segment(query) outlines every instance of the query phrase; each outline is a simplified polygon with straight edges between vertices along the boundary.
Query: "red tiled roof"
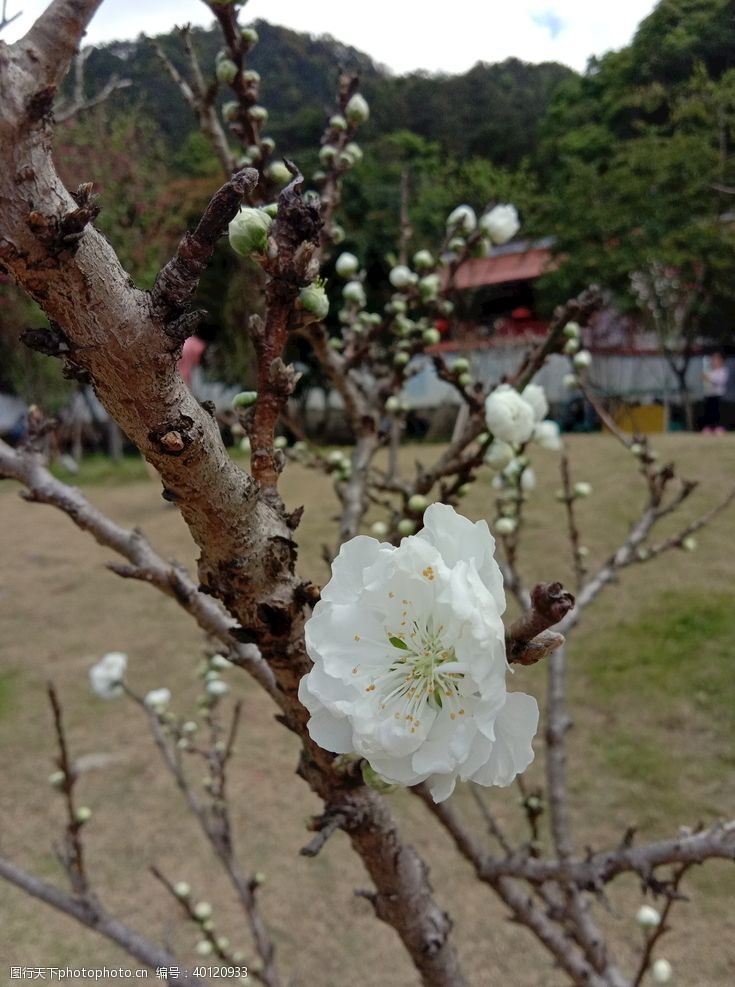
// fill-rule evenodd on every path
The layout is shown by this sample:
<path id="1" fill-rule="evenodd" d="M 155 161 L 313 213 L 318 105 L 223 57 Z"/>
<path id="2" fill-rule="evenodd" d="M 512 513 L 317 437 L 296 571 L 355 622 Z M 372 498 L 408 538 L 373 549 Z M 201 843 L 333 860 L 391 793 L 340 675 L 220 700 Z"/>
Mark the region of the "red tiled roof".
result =
<path id="1" fill-rule="evenodd" d="M 504 254 L 492 257 L 471 259 L 462 264 L 455 275 L 455 287 L 460 290 L 511 282 L 531 280 L 539 277 L 553 266 L 553 260 L 550 250 L 542 248 L 532 248 L 525 252 Z"/>

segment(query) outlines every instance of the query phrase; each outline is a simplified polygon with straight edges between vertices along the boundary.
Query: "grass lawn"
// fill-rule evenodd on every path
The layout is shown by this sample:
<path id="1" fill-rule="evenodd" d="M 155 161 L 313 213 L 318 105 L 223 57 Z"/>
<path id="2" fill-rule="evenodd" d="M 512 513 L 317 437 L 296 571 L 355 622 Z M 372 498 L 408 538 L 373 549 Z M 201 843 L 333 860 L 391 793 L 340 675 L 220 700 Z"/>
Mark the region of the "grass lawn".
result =
<path id="1" fill-rule="evenodd" d="M 203 639 L 174 603 L 141 584 L 121 580 L 103 568 L 110 555 L 51 508 L 27 505 L 9 482 L 0 486 L 0 643 L 0 769 L 3 779 L 0 850 L 47 880 L 64 882 L 51 848 L 62 830 L 62 804 L 46 784 L 55 756 L 44 683 L 53 678 L 64 700 L 69 740 L 75 756 L 96 755 L 78 783 L 82 799 L 95 813 L 86 831 L 90 870 L 101 898 L 119 917 L 193 962 L 195 934 L 147 870 L 153 862 L 173 880 L 188 880 L 198 897 L 214 902 L 217 930 L 252 958 L 246 931 L 230 891 L 159 762 L 140 715 L 125 703 L 100 701 L 88 690 L 87 669 L 106 650 L 124 650 L 130 655 L 129 682 L 141 692 L 164 684 L 172 688 L 176 713 L 194 709 Z M 618 842 L 627 826 L 636 825 L 640 841 L 676 834 L 677 828 L 735 815 L 735 607 L 735 508 L 699 535 L 697 552 L 671 552 L 661 560 L 628 568 L 589 611 L 570 642 L 569 699 L 575 725 L 569 736 L 569 771 L 579 852 Z M 232 693 L 244 701 L 244 720 L 231 785 L 239 846 L 246 865 L 267 875 L 261 901 L 280 951 L 282 969 L 299 985 L 409 987 L 418 981 L 393 932 L 376 921 L 367 902 L 352 893 L 369 882 L 341 833 L 312 861 L 297 854 L 309 837 L 303 823 L 320 805 L 294 773 L 298 744 L 273 718 L 274 708 L 242 672 L 232 671 Z M 409 792 L 390 796 L 405 831 L 428 858 L 437 898 L 452 914 L 467 976 L 478 987 L 554 987 L 564 983 L 528 932 L 510 924 L 490 893 L 475 884 L 444 836 Z M 677 907 L 661 950 L 676 968 L 675 987 L 730 987 L 735 981 L 735 867 L 716 862 L 692 872 L 686 887 L 692 902 Z M 0 889 L 0 985 L 10 966 L 135 966 L 118 949 L 10 887 Z M 623 539 L 644 495 L 628 455 L 607 436 L 571 436 L 574 479 L 592 482 L 594 493 L 578 507 L 592 569 Z M 141 526 L 163 554 L 192 565 L 196 553 L 186 528 L 136 461 L 113 468 L 104 463 L 89 463 L 79 479 L 91 501 L 123 524 Z M 527 582 L 570 578 L 563 509 L 556 501 L 558 457 L 539 450 L 534 462 L 540 485 L 529 501 L 528 528 L 519 566 Z M 687 520 L 712 506 L 735 480 L 735 438 L 680 435 L 662 436 L 657 444 L 663 458 L 676 460 L 682 474 L 702 481 L 680 516 Z M 334 497 L 326 478 L 290 466 L 282 482 L 288 506 L 307 505 L 299 535 L 301 571 L 322 583 L 326 574 L 320 547 L 333 539 Z M 632 916 L 642 900 L 636 879 L 618 881 L 597 915 L 626 963 L 640 939 Z M 497 815 L 510 832 L 522 830 L 517 789 L 488 793 Z M 512 686 L 544 698 L 545 672 L 539 667 L 516 671 Z M 463 504 L 469 517 L 488 516 L 491 493 L 488 479 L 478 484 Z M 543 782 L 543 744 L 539 737 L 537 760 L 526 775 L 529 786 Z M 418 446 L 404 450 L 405 462 L 437 456 L 438 447 Z M 455 797 L 475 821 L 475 806 L 462 789 Z"/>

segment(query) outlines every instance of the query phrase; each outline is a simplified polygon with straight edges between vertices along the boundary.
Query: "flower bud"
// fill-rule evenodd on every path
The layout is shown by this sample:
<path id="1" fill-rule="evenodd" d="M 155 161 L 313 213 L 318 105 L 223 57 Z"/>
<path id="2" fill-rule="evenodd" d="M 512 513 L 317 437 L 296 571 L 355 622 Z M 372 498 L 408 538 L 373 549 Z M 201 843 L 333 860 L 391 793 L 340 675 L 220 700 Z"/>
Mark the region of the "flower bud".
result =
<path id="1" fill-rule="evenodd" d="M 512 534 L 516 530 L 517 522 L 512 517 L 500 517 L 495 523 L 495 531 L 502 536 L 507 536 Z"/>
<path id="2" fill-rule="evenodd" d="M 423 342 L 428 346 L 433 346 L 438 344 L 441 340 L 441 333 L 435 328 L 427 328 L 422 334 Z"/>
<path id="3" fill-rule="evenodd" d="M 692 552 L 696 550 L 697 546 L 697 542 L 695 538 L 691 536 L 688 536 L 683 539 L 681 544 L 683 549 L 687 551 Z"/>
<path id="4" fill-rule="evenodd" d="M 580 344 L 577 338 L 568 339 L 563 348 L 564 354 L 569 355 L 573 355 L 577 353 L 580 347 Z"/>
<path id="5" fill-rule="evenodd" d="M 239 114 L 240 106 L 239 102 L 235 101 L 227 101 L 222 106 L 222 115 L 224 120 L 228 122 L 232 122 L 236 120 Z"/>
<path id="6" fill-rule="evenodd" d="M 186 734 L 194 734 L 199 728 L 199 724 L 195 721 L 186 721 L 182 726 L 182 731 Z"/>
<path id="7" fill-rule="evenodd" d="M 391 395 L 385 402 L 385 409 L 388 413 L 393 414 L 400 412 L 401 408 L 401 402 L 399 398 L 395 395 Z"/>
<path id="8" fill-rule="evenodd" d="M 670 963 L 666 959 L 662 958 L 655 961 L 652 968 L 652 974 L 654 982 L 660 984 L 668 983 L 671 980 L 673 971 Z"/>
<path id="9" fill-rule="evenodd" d="M 285 449 L 288 445 L 288 441 L 286 436 L 281 435 L 274 438 L 274 448 L 279 449 Z"/>
<path id="10" fill-rule="evenodd" d="M 279 185 L 286 185 L 293 177 L 287 166 L 282 161 L 275 161 L 267 168 L 267 176 L 275 183 Z"/>
<path id="11" fill-rule="evenodd" d="M 468 373 L 463 373 L 459 375 L 458 382 L 461 387 L 466 388 L 472 383 L 472 376 Z"/>
<path id="12" fill-rule="evenodd" d="M 414 521 L 408 518 L 402 518 L 399 522 L 397 528 L 398 532 L 403 536 L 409 536 L 414 534 L 416 530 L 416 525 Z"/>
<path id="13" fill-rule="evenodd" d="M 580 559 L 587 558 L 589 555 L 589 549 L 585 546 L 580 545 L 577 549 L 577 554 Z"/>
<path id="14" fill-rule="evenodd" d="M 251 450 L 251 444 L 250 440 L 248 436 L 244 436 L 239 443 L 239 447 L 240 451 L 250 454 Z"/>
<path id="15" fill-rule="evenodd" d="M 248 257 L 265 253 L 268 235 L 273 220 L 262 208 L 243 207 L 229 224 L 229 242 L 233 250 L 241 256 Z"/>
<path id="16" fill-rule="evenodd" d="M 385 522 L 377 521 L 372 524 L 370 530 L 372 535 L 377 538 L 383 538 L 389 533 L 389 527 Z"/>
<path id="17" fill-rule="evenodd" d="M 86 806 L 80 806 L 75 813 L 75 821 L 79 824 L 83 824 L 89 821 L 92 816 L 92 810 Z"/>
<path id="18" fill-rule="evenodd" d="M 401 290 L 406 288 L 416 283 L 418 277 L 409 268 L 404 265 L 397 265 L 390 270 L 389 277 L 389 281 L 394 288 Z"/>
<path id="19" fill-rule="evenodd" d="M 343 242 L 346 236 L 343 226 L 333 222 L 329 230 L 329 234 L 332 241 L 336 246 Z"/>
<path id="20" fill-rule="evenodd" d="M 200 901 L 195 906 L 193 910 L 193 914 L 198 921 L 204 921 L 210 918 L 212 914 L 212 906 L 206 901 Z"/>
<path id="21" fill-rule="evenodd" d="M 216 69 L 216 76 L 218 81 L 224 84 L 231 84 L 237 76 L 238 70 L 236 63 L 227 58 L 217 60 Z"/>
<path id="22" fill-rule="evenodd" d="M 327 460 L 329 464 L 338 466 L 347 460 L 344 453 L 338 450 L 333 450 L 328 454 Z"/>
<path id="23" fill-rule="evenodd" d="M 298 298 L 298 304 L 301 310 L 308 313 L 314 318 L 310 321 L 321 321 L 327 317 L 329 310 L 329 301 L 322 281 L 315 281 L 300 290 Z"/>
<path id="24" fill-rule="evenodd" d="M 226 657 L 221 654 L 217 653 L 210 658 L 209 661 L 210 666 L 214 669 L 221 670 L 227 670 L 231 668 L 232 664 Z"/>
<path id="25" fill-rule="evenodd" d="M 464 204 L 455 208 L 450 214 L 447 219 L 447 229 L 452 230 L 461 235 L 466 236 L 472 233 L 477 228 L 477 220 L 475 212 L 469 205 Z M 450 242 L 450 248 L 454 249 L 451 244 Z"/>
<path id="26" fill-rule="evenodd" d="M 248 408 L 255 404 L 257 400 L 257 391 L 241 391 L 233 397 L 232 402 L 233 408 Z"/>
<path id="27" fill-rule="evenodd" d="M 253 69 L 243 70 L 242 77 L 243 82 L 249 85 L 257 85 L 261 79 L 260 73 Z"/>
<path id="28" fill-rule="evenodd" d="M 248 45 L 253 46 L 258 43 L 259 39 L 258 32 L 253 28 L 247 27 L 241 29 L 241 37 Z"/>
<path id="29" fill-rule="evenodd" d="M 660 913 L 652 906 L 645 904 L 641 906 L 636 914 L 636 923 L 643 928 L 655 928 L 660 924 L 661 918 Z"/>
<path id="30" fill-rule="evenodd" d="M 514 457 L 514 452 L 511 445 L 499 439 L 494 439 L 488 448 L 485 454 L 485 461 L 493 470 L 503 470 L 510 464 Z"/>
<path id="31" fill-rule="evenodd" d="M 182 737 L 178 741 L 177 739 L 176 745 L 177 749 L 184 751 L 188 751 L 190 748 L 190 743 L 188 739 Z"/>
<path id="32" fill-rule="evenodd" d="M 420 279 L 419 284 L 419 291 L 424 302 L 436 301 L 441 285 L 441 279 L 438 274 L 433 273 L 427 275 Z"/>
<path id="33" fill-rule="evenodd" d="M 415 268 L 424 270 L 432 268 L 435 264 L 434 256 L 429 251 L 424 249 L 416 252 L 413 257 L 413 265 Z"/>
<path id="34" fill-rule="evenodd" d="M 422 515 L 428 506 L 429 502 L 423 495 L 415 494 L 408 499 L 408 509 L 413 513 Z"/>
<path id="35" fill-rule="evenodd" d="M 467 483 L 460 486 L 457 491 L 457 496 L 461 498 L 465 497 L 471 490 L 471 484 Z"/>
<path id="36" fill-rule="evenodd" d="M 354 163 L 357 164 L 363 160 L 363 151 L 357 143 L 353 141 L 347 144 L 344 149 L 344 153 L 348 154 L 352 158 Z"/>
<path id="37" fill-rule="evenodd" d="M 191 892 L 191 888 L 189 884 L 184 881 L 179 881 L 174 886 L 174 892 L 176 896 L 183 899 L 188 898 Z"/>
<path id="38" fill-rule="evenodd" d="M 568 390 L 574 390 L 578 388 L 579 384 L 579 380 L 575 374 L 566 374 L 563 378 L 563 383 L 564 387 Z"/>
<path id="39" fill-rule="evenodd" d="M 460 374 L 468 371 L 470 366 L 469 361 L 464 358 L 456 358 L 450 366 L 451 371 L 456 374 Z"/>
<path id="40" fill-rule="evenodd" d="M 50 774 L 48 780 L 50 785 L 55 788 L 59 789 L 64 786 L 66 779 L 65 771 L 57 770 Z"/>
<path id="41" fill-rule="evenodd" d="M 272 153 L 275 148 L 276 144 L 275 140 L 270 137 L 265 137 L 261 139 L 261 145 L 264 152 L 268 154 Z"/>
<path id="42" fill-rule="evenodd" d="M 336 260 L 335 267 L 336 271 L 339 276 L 347 280 L 351 279 L 359 270 L 360 265 L 358 259 L 354 254 L 347 252 L 342 252 Z"/>
<path id="43" fill-rule="evenodd" d="M 337 154 L 337 150 L 333 145 L 325 144 L 320 148 L 319 155 L 319 161 L 324 166 L 328 166 L 333 162 Z"/>
<path id="44" fill-rule="evenodd" d="M 259 105 L 255 105 L 248 108 L 248 115 L 251 120 L 257 123 L 263 123 L 267 122 L 269 114 L 265 107 Z"/>
<path id="45" fill-rule="evenodd" d="M 265 872 L 259 871 L 254 873 L 251 882 L 253 886 L 259 887 L 263 886 L 266 882 L 267 878 Z"/>
<path id="46" fill-rule="evenodd" d="M 343 115 L 339 114 L 336 114 L 329 118 L 329 126 L 334 129 L 340 131 L 344 131 L 347 127 L 347 121 Z"/>
<path id="47" fill-rule="evenodd" d="M 574 355 L 573 362 L 575 369 L 586 369 L 591 365 L 592 359 L 590 352 L 586 350 L 582 350 Z"/>
<path id="48" fill-rule="evenodd" d="M 366 298 L 364 289 L 360 281 L 352 280 L 347 283 L 343 288 L 342 293 L 344 299 L 349 303 L 364 307 L 366 303 Z"/>
<path id="49" fill-rule="evenodd" d="M 206 687 L 206 691 L 209 696 L 218 698 L 223 696 L 228 693 L 229 687 L 226 682 L 219 679 L 207 681 Z"/>
<path id="50" fill-rule="evenodd" d="M 566 324 L 563 330 L 563 335 L 568 339 L 579 339 L 581 332 L 580 326 L 577 322 L 571 321 Z"/>
<path id="51" fill-rule="evenodd" d="M 410 356 L 407 352 L 403 351 L 396 354 L 393 359 L 393 363 L 396 368 L 401 368 L 407 365 L 410 360 Z"/>
<path id="52" fill-rule="evenodd" d="M 592 492 L 592 485 L 585 481 L 581 481 L 574 484 L 574 493 L 577 497 L 584 498 L 589 496 Z"/>
<path id="53" fill-rule="evenodd" d="M 198 955 L 203 956 L 207 956 L 211 954 L 213 950 L 213 946 L 209 940 L 201 940 L 197 942 L 195 949 Z"/>
<path id="54" fill-rule="evenodd" d="M 366 122 L 369 117 L 369 107 L 367 102 L 361 94 L 355 93 L 348 102 L 345 108 L 345 115 L 348 122 L 354 125 L 358 125 Z"/>

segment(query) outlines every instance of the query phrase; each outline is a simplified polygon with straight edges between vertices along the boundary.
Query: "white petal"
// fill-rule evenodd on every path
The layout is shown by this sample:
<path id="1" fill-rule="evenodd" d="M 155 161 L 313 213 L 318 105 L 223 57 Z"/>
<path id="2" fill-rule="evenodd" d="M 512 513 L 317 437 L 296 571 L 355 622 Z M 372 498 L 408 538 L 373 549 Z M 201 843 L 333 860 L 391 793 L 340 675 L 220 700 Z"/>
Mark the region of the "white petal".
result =
<path id="1" fill-rule="evenodd" d="M 518 774 L 523 772 L 534 759 L 532 741 L 537 729 L 539 716 L 538 706 L 534 698 L 522 693 L 510 693 L 495 720 L 495 740 L 487 762 L 471 776 L 478 784 L 508 786 Z"/>
<path id="2" fill-rule="evenodd" d="M 356 536 L 343 544 L 338 555 L 332 563 L 332 577 L 321 591 L 321 599 L 336 602 L 349 602 L 357 598 L 363 588 L 363 571 L 374 563 L 381 549 L 387 548 L 392 550 L 392 546 L 381 545 L 376 539 L 366 536 Z"/>
<path id="3" fill-rule="evenodd" d="M 440 803 L 449 798 L 452 794 L 456 785 L 457 776 L 454 772 L 449 774 L 432 775 L 428 780 L 430 792 L 435 803 Z"/>

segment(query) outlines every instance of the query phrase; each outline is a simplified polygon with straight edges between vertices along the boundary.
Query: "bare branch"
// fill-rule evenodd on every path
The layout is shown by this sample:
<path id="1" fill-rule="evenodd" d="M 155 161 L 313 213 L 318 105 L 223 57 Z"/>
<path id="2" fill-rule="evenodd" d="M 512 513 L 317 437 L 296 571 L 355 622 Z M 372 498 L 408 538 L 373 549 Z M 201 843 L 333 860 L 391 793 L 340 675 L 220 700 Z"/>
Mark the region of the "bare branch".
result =
<path id="1" fill-rule="evenodd" d="M 187 984 L 196 987 L 207 987 L 207 983 L 186 973 L 186 964 L 179 962 L 165 949 L 151 942 L 106 912 L 98 902 L 87 899 L 81 900 L 76 896 L 63 891 L 23 870 L 7 858 L 0 856 L 0 878 L 14 885 L 33 897 L 42 901 L 116 944 L 143 965 L 151 969 L 162 968 L 177 968 L 181 971 L 180 975 L 169 974 L 168 982 L 172 984 Z"/>
<path id="2" fill-rule="evenodd" d="M 86 62 L 93 51 L 94 47 L 88 47 L 79 51 L 75 56 L 73 61 L 74 75 L 74 85 L 72 97 L 63 104 L 54 106 L 54 118 L 57 123 L 65 121 L 104 102 L 116 91 L 131 86 L 131 80 L 121 79 L 116 75 L 111 76 L 102 88 L 94 96 L 87 98 L 85 94 L 85 82 L 84 78 Z"/>
<path id="3" fill-rule="evenodd" d="M 102 0 L 52 0 L 23 38 L 12 47 L 22 53 L 30 70 L 27 86 L 33 86 L 34 92 L 39 93 L 44 86 L 49 89 L 49 99 L 53 99 L 53 93 L 65 74 L 92 17 L 101 4 Z"/>

